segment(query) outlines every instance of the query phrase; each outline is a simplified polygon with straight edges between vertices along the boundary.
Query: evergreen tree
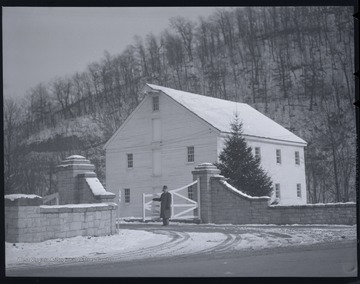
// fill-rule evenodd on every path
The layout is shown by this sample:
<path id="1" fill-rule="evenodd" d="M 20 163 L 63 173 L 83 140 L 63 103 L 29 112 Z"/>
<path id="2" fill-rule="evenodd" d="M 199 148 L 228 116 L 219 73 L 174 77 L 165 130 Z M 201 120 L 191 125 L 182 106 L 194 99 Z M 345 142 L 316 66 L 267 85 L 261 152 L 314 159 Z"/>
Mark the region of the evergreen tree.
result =
<path id="1" fill-rule="evenodd" d="M 228 178 L 228 181 L 231 185 L 245 193 L 252 196 L 270 196 L 272 189 L 272 182 L 270 178 L 260 165 L 260 160 L 255 158 L 252 153 L 252 148 L 248 146 L 243 136 L 242 125 L 237 115 L 235 115 L 235 119 L 233 123 L 231 123 L 232 134 L 226 138 L 224 148 L 219 157 L 219 162 L 215 165 L 221 170 L 221 174 Z"/>

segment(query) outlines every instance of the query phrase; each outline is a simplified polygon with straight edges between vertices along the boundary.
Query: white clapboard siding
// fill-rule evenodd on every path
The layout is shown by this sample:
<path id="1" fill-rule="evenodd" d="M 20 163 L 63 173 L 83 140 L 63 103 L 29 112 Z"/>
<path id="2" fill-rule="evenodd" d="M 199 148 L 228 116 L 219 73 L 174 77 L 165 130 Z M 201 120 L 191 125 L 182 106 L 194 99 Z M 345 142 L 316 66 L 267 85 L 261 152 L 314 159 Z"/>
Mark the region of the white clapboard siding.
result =
<path id="1" fill-rule="evenodd" d="M 306 204 L 306 186 L 305 173 L 304 150 L 303 146 L 291 145 L 291 143 L 286 144 L 272 140 L 246 137 L 247 144 L 252 147 L 254 156 L 255 152 L 255 147 L 260 147 L 261 157 L 261 165 L 263 169 L 267 171 L 273 182 L 273 184 L 280 183 L 281 199 L 281 204 L 285 205 Z M 218 153 L 220 153 L 224 145 L 224 137 L 223 136 L 218 138 Z M 281 164 L 276 164 L 276 149 L 281 149 Z M 298 151 L 300 155 L 300 165 L 295 165 L 295 151 Z M 300 199 L 297 196 L 297 184 L 301 184 L 302 195 Z M 271 201 L 275 200 L 275 195 L 273 195 Z"/>
<path id="2" fill-rule="evenodd" d="M 144 99 L 121 127 L 105 146 L 106 152 L 106 180 L 107 190 L 116 194 L 118 201 L 120 189 L 121 195 L 121 200 L 119 208 L 120 217 L 142 217 L 142 193 L 149 193 L 153 194 L 161 193 L 162 186 L 166 184 L 170 190 L 181 187 L 191 182 L 193 178 L 191 173 L 195 166 L 201 163 L 208 162 L 212 163 L 217 161 L 218 155 L 223 148 L 225 134 L 221 132 L 168 95 L 158 91 L 159 101 L 159 111 L 153 112 L 152 107 L 152 94 L 147 94 Z M 280 183 L 281 197 L 281 204 L 306 204 L 306 189 L 304 155 L 304 144 L 292 142 L 250 136 L 244 137 L 251 147 L 261 147 L 261 165 L 268 172 L 274 183 Z M 188 146 L 193 146 L 195 151 L 195 162 L 187 162 L 187 150 Z M 127 153 L 133 153 L 133 169 L 127 169 Z M 276 149 L 281 149 L 282 165 L 276 165 Z M 129 204 L 125 204 L 124 188 L 129 188 L 131 193 Z M 295 165 L 295 150 L 300 152 L 300 165 Z M 297 198 L 297 184 L 301 184 L 302 198 Z M 183 190 L 183 194 L 187 195 L 187 191 Z M 272 196 L 273 201 L 276 196 Z"/>
<path id="3" fill-rule="evenodd" d="M 215 162 L 217 158 L 217 136 L 219 132 L 205 122 L 198 119 L 182 106 L 164 94 L 159 94 L 160 111 L 152 113 L 152 102 L 150 94 L 127 123 L 123 126 L 121 130 L 106 147 L 106 178 L 107 190 L 116 194 L 118 199 L 119 188 L 122 193 L 119 209 L 120 217 L 127 217 L 131 216 L 138 217 L 142 216 L 142 193 L 161 193 L 162 186 L 166 184 L 170 190 L 180 187 L 192 181 L 192 171 L 196 165 L 205 162 Z M 153 176 L 152 150 L 161 150 L 161 175 Z M 161 141 L 154 142 L 152 130 L 154 118 L 160 119 L 161 131 Z M 187 146 L 195 146 L 195 162 L 187 163 Z M 131 195 L 131 204 L 125 204 L 124 189 L 130 187 Z M 127 168 L 127 153 L 132 153 L 134 166 L 131 170 Z M 187 194 L 186 189 L 182 193 Z"/>

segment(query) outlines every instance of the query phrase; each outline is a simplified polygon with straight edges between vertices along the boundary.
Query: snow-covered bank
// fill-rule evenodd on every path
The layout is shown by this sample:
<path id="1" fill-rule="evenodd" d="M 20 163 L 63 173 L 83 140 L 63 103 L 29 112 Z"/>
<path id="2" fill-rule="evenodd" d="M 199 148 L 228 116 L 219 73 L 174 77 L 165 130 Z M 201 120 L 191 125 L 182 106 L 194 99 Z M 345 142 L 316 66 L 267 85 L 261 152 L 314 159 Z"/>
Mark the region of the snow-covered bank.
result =
<path id="1" fill-rule="evenodd" d="M 110 257 L 115 254 L 118 254 L 125 251 L 136 250 L 140 250 L 148 246 L 159 245 L 170 239 L 167 235 L 156 234 L 145 231 L 123 229 L 117 235 L 98 237 L 89 237 L 79 236 L 71 238 L 61 239 L 55 239 L 37 243 L 18 243 L 16 244 L 6 243 L 6 265 L 11 266 L 15 264 L 22 265 L 36 264 L 37 265 L 45 265 L 57 262 L 63 262 L 67 259 L 70 263 L 71 258 L 78 258 L 85 257 L 89 258 L 100 257 Z"/>
<path id="2" fill-rule="evenodd" d="M 142 224 L 143 226 L 134 225 L 134 229 L 121 229 L 119 234 L 102 237 L 80 237 L 50 240 L 38 243 L 6 243 L 6 268 L 65 264 L 68 263 L 100 261 L 109 262 L 162 257 L 196 254 L 214 254 L 218 252 L 230 252 L 236 250 L 256 250 L 266 248 L 306 245 L 327 242 L 356 239 L 356 226 L 318 227 L 274 226 L 262 226 L 258 227 L 229 225 L 217 226 L 199 226 L 193 225 L 193 230 L 188 223 L 185 230 L 179 230 L 180 224 L 168 228 L 150 226 L 146 228 L 147 224 Z"/>

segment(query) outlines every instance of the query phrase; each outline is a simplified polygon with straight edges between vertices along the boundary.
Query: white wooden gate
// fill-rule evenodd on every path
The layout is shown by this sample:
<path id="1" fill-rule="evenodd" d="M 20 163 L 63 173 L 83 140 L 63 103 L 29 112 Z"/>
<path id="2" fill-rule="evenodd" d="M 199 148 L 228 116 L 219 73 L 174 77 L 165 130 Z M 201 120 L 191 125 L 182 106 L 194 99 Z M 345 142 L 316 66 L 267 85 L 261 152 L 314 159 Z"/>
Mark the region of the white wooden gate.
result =
<path id="1" fill-rule="evenodd" d="M 168 191 L 172 194 L 172 198 L 171 211 L 172 209 L 171 219 L 192 219 L 196 218 L 200 219 L 200 197 L 199 180 L 195 181 L 182 187 L 172 190 Z M 147 219 L 152 219 L 154 207 L 152 203 L 152 198 L 159 197 L 162 193 L 152 194 L 147 194 L 143 193 L 143 222 Z M 187 190 L 191 186 L 193 186 L 193 189 L 196 188 L 197 201 L 191 199 L 180 191 Z M 147 216 L 147 211 L 151 212 L 152 216 Z M 197 208 L 197 214 L 193 211 Z M 189 214 L 191 211 L 193 214 Z M 195 192 L 192 193 L 195 194 Z"/>

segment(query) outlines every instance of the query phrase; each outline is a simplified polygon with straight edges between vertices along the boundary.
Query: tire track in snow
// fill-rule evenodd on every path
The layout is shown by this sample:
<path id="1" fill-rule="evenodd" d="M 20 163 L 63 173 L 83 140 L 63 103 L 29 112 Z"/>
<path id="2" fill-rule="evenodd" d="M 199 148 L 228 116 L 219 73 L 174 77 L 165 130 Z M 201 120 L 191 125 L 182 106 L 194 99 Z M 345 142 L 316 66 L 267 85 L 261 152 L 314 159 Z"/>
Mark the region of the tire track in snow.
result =
<path id="1" fill-rule="evenodd" d="M 158 245 L 147 247 L 142 249 L 138 249 L 115 254 L 112 257 L 119 260 L 131 260 L 139 258 L 144 258 L 161 257 L 165 254 L 167 254 L 173 250 L 178 246 L 187 241 L 191 236 L 187 233 L 183 232 L 169 231 L 159 230 L 155 232 L 158 234 L 162 234 L 170 236 L 170 240 L 167 241 Z"/>

